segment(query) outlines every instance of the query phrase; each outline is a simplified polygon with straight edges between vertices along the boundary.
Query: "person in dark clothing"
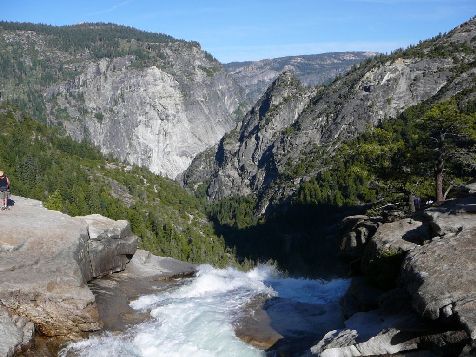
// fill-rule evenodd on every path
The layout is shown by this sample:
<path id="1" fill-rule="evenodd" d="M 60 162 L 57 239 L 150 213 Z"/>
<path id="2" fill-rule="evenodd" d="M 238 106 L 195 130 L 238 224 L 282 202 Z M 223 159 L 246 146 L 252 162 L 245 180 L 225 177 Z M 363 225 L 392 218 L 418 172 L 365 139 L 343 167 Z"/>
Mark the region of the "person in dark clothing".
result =
<path id="1" fill-rule="evenodd" d="M 414 201 L 414 205 L 416 210 L 420 210 L 421 206 L 421 201 L 420 197 L 416 196 L 415 195 Z"/>
<path id="2" fill-rule="evenodd" d="M 9 209 L 8 208 L 8 202 L 10 186 L 10 182 L 9 178 L 5 175 L 3 171 L 0 170 L 0 190 L 1 210 Z"/>

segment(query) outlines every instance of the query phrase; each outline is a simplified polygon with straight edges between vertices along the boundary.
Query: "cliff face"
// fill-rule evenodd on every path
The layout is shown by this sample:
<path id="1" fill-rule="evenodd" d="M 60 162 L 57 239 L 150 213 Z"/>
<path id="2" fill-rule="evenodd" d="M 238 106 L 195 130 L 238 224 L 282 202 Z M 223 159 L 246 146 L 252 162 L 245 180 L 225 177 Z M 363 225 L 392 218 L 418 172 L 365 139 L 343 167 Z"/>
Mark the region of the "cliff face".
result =
<path id="1" fill-rule="evenodd" d="M 212 180 L 208 182 L 208 195 L 213 199 L 219 199 L 234 194 L 247 195 L 259 191 L 262 187 L 270 184 L 279 175 L 278 166 L 273 159 L 273 147 L 279 133 L 294 123 L 316 90 L 303 87 L 295 77 L 292 72 L 286 71 L 279 76 L 256 104 L 247 114 L 241 123 L 232 131 L 225 135 L 218 145 L 202 154 L 194 161 L 183 177 L 183 181 L 190 186 L 195 186 L 212 177 Z"/>
<path id="2" fill-rule="evenodd" d="M 258 195 L 261 212 L 265 210 L 269 202 L 278 202 L 289 197 L 312 172 L 299 173 L 291 182 L 287 176 L 288 171 L 311 155 L 331 155 L 336 146 L 344 140 L 354 137 L 370 126 L 374 126 L 389 118 L 394 117 L 410 106 L 429 100 L 443 99 L 467 90 L 470 97 L 476 72 L 474 64 L 476 57 L 475 52 L 476 20 L 472 19 L 446 35 L 422 43 L 417 46 L 386 56 L 379 56 L 364 63 L 326 87 L 301 91 L 296 89 L 295 81 L 283 81 L 283 77 L 278 78 L 246 116 L 235 132 L 225 136 L 214 152 L 210 150 L 198 156 L 184 175 L 184 183 L 192 188 L 205 183 L 209 199 L 216 199 L 236 194 L 251 193 Z M 283 93 L 287 92 L 285 105 L 268 105 Z"/>
<path id="3" fill-rule="evenodd" d="M 100 147 L 102 151 L 126 161 L 147 167 L 154 172 L 173 178 L 185 169 L 195 155 L 216 143 L 235 123 L 234 113 L 242 100 L 242 90 L 224 70 L 221 64 L 201 49 L 197 43 L 180 41 L 164 35 L 151 34 L 120 26 L 105 24 L 96 24 L 62 27 L 1 23 L 0 28 L 0 51 L 2 55 L 0 70 L 4 78 L 0 88 L 0 99 L 13 102 L 51 123 L 62 126 L 77 140 L 88 139 Z"/>
<path id="4" fill-rule="evenodd" d="M 326 83 L 331 81 L 337 76 L 346 72 L 354 65 L 359 63 L 364 60 L 376 55 L 376 53 L 370 52 L 336 52 L 313 55 L 291 56 L 255 61 L 237 62 L 228 63 L 224 65 L 226 71 L 244 88 L 247 97 L 252 103 L 256 102 L 274 80 L 285 70 L 290 70 L 294 72 L 299 80 L 306 86 L 313 86 Z"/>

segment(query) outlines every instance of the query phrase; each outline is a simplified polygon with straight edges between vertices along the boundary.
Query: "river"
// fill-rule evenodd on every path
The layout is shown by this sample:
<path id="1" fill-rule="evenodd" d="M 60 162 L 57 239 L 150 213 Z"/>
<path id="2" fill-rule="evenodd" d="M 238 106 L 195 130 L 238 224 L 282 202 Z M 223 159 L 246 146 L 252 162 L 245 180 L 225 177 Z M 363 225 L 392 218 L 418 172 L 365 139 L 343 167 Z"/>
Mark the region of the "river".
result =
<path id="1" fill-rule="evenodd" d="M 301 333 L 298 318 L 289 315 L 290 311 L 304 311 L 305 327 L 315 329 L 322 325 L 323 332 L 339 321 L 338 301 L 346 291 L 350 283 L 349 279 L 336 279 L 328 281 L 285 277 L 270 266 L 261 265 L 245 273 L 233 268 L 217 269 L 207 265 L 200 265 L 195 277 L 183 279 L 182 283 L 164 291 L 139 297 L 129 304 L 139 314 L 150 313 L 150 319 L 131 326 L 120 332 L 105 332 L 86 340 L 70 344 L 60 352 L 60 356 L 102 357 L 123 356 L 153 357 L 164 356 L 170 357 L 177 356 L 264 356 L 265 352 L 243 341 L 235 334 L 237 323 L 246 308 L 253 301 L 259 298 L 274 302 L 270 306 L 272 324 L 284 336 L 287 330 Z M 310 321 L 311 311 L 317 311 L 314 326 Z"/>

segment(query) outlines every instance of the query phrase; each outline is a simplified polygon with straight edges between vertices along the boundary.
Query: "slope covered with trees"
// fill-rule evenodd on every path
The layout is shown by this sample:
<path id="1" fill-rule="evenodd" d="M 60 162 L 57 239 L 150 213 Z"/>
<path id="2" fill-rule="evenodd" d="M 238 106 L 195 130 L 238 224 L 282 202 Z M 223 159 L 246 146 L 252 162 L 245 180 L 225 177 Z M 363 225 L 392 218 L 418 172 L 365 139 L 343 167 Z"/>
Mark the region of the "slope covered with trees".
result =
<path id="1" fill-rule="evenodd" d="M 257 199 L 257 214 L 269 214 L 277 207 L 287 203 L 297 192 L 300 186 L 318 175 L 323 175 L 328 165 L 323 159 L 333 160 L 342 145 L 352 146 L 354 139 L 372 127 L 378 127 L 397 118 L 409 108 L 424 108 L 460 95 L 472 98 L 476 73 L 476 19 L 471 19 L 451 31 L 392 54 L 376 56 L 355 66 L 348 72 L 328 85 L 302 91 L 290 77 L 281 75 L 248 113 L 234 131 L 228 133 L 212 151 L 207 151 L 196 157 L 183 176 L 185 184 L 206 193 L 210 201 L 238 195 L 242 193 L 255 195 Z M 455 139 L 460 133 L 454 132 L 451 136 Z M 335 201 L 343 201 L 342 197 L 336 196 Z"/>
<path id="2" fill-rule="evenodd" d="M 476 99 L 466 100 L 467 92 L 448 100 L 432 104 L 426 103 L 410 108 L 397 118 L 386 122 L 375 128 L 370 129 L 359 137 L 340 146 L 334 156 L 323 159 L 310 158 L 291 168 L 288 179 L 317 164 L 322 167 L 318 174 L 302 184 L 295 198 L 296 202 L 309 204 L 331 204 L 339 206 L 381 202 L 404 202 L 409 194 L 418 195 L 424 199 L 442 201 L 451 190 L 461 184 L 469 182 L 476 177 Z"/>
<path id="3" fill-rule="evenodd" d="M 238 254 L 254 259 L 274 259 L 281 269 L 300 274 L 321 276 L 345 273 L 347 269 L 338 261 L 339 223 L 346 215 L 367 213 L 371 215 L 380 214 L 379 208 L 389 203 L 406 209 L 410 194 L 418 196 L 424 201 L 435 200 L 438 191 L 448 198 L 458 193 L 458 185 L 469 183 L 476 179 L 476 87 L 442 101 L 430 101 L 409 108 L 399 116 L 366 131 L 355 139 L 343 143 L 332 155 L 328 155 L 328 148 L 321 147 L 303 156 L 286 170 L 279 180 L 288 184 L 303 176 L 307 178 L 285 204 L 277 207 L 272 214 L 260 218 L 256 213 L 258 201 L 256 195 L 226 197 L 209 203 L 209 214 L 215 222 L 218 232 L 223 235 L 229 246 L 235 246 Z M 435 133 L 447 133 L 444 144 L 434 140 Z M 443 177 L 443 189 L 437 185 Z M 442 158 L 444 171 L 440 171 Z"/>
<path id="4" fill-rule="evenodd" d="M 207 262 L 221 266 L 235 263 L 233 253 L 225 247 L 223 239 L 215 235 L 212 224 L 207 219 L 202 204 L 173 181 L 155 175 L 143 168 L 123 164 L 110 158 L 106 158 L 95 148 L 87 142 L 75 142 L 58 128 L 51 128 L 7 106 L 1 106 L 0 111 L 0 124 L 2 128 L 0 136 L 0 167 L 11 178 L 13 194 L 39 199 L 50 209 L 59 210 L 74 216 L 98 213 L 113 219 L 128 219 L 131 223 L 133 232 L 140 237 L 140 247 L 154 253 L 198 263 Z"/>

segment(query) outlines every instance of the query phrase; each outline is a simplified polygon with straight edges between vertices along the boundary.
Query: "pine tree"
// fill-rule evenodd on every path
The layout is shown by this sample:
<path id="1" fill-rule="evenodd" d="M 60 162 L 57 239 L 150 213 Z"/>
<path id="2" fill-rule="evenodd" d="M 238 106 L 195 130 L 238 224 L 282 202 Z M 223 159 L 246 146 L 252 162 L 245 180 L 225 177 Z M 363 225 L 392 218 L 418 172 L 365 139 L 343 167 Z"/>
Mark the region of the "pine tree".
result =
<path id="1" fill-rule="evenodd" d="M 424 135 L 422 142 L 426 155 L 434 162 L 436 201 L 441 202 L 445 200 L 445 195 L 443 191 L 444 181 L 445 164 L 449 160 L 454 160 L 458 161 L 463 165 L 475 166 L 476 160 L 476 152 L 475 148 L 476 136 L 476 113 L 466 114 L 461 112 L 458 107 L 456 101 L 451 100 L 436 104 L 426 112 L 420 122 L 420 127 Z"/>

